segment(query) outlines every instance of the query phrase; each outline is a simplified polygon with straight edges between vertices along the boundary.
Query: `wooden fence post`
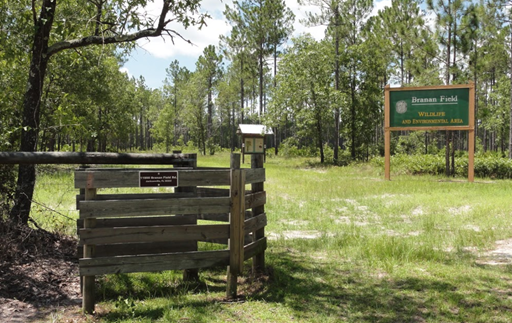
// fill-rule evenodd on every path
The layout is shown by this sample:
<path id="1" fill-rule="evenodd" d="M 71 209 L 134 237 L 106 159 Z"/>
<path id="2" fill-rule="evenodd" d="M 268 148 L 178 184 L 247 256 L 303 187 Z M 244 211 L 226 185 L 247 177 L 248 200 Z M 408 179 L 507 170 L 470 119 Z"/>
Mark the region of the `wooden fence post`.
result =
<path id="1" fill-rule="evenodd" d="M 199 269 L 187 269 L 183 271 L 183 280 L 191 282 L 199 281 Z M 190 192 L 197 196 L 197 187 L 189 186 L 191 187 L 176 187 L 175 192 Z M 190 154 L 192 161 L 188 162 L 184 167 L 190 167 L 196 170 L 197 166 L 197 154 Z M 197 225 L 197 216 L 195 219 L 191 220 L 188 224 Z M 197 242 L 194 251 L 198 251 Z M 172 151 L 177 154 L 181 153 L 181 151 Z"/>
<path id="2" fill-rule="evenodd" d="M 85 198 L 86 190 L 85 188 L 80 188 L 79 190 L 79 194 L 76 198 L 76 209 L 79 210 L 79 196 L 84 196 Z M 91 166 L 81 164 L 77 170 L 78 171 L 84 171 Z M 80 276 L 80 294 L 84 295 L 83 294 L 83 276 Z M 79 220 L 78 222 L 77 220 L 77 233 L 79 236 L 79 229 L 81 229 L 83 225 L 82 223 L 82 226 L 78 225 Z M 82 252 L 82 257 L 83 255 L 83 250 Z"/>
<path id="3" fill-rule="evenodd" d="M 227 287 L 226 294 L 228 298 L 236 298 L 237 294 L 237 278 L 243 268 L 244 254 L 244 231 L 245 209 L 245 172 L 240 169 L 240 155 L 236 154 L 232 154 L 231 159 L 231 184 L 230 189 L 231 205 L 231 209 L 229 217 L 230 229 L 230 238 L 228 244 L 230 255 L 230 260 L 227 272 Z"/>
<path id="4" fill-rule="evenodd" d="M 253 257 L 253 273 L 262 273 L 265 268 L 265 252 L 263 251 Z M 263 168 L 264 164 L 264 155 L 260 154 L 252 154 L 251 157 L 251 168 Z M 256 183 L 251 185 L 252 194 L 264 191 L 264 182 Z M 261 228 L 253 233 L 253 241 L 257 241 L 257 240 L 265 237 L 265 229 Z M 253 216 L 256 216 L 265 212 L 265 207 L 263 206 L 253 207 L 252 212 Z"/>
<path id="5" fill-rule="evenodd" d="M 88 314 L 93 314 L 95 307 L 95 276 L 84 276 L 82 282 L 83 284 L 82 289 L 83 301 L 82 303 L 83 307 L 83 311 Z M 85 189 L 85 200 L 93 200 L 96 196 L 97 192 L 96 188 L 89 188 L 92 184 L 93 181 L 92 176 L 88 180 L 87 187 L 89 187 Z M 83 258 L 90 258 L 94 257 L 94 245 L 90 245 L 84 244 L 83 249 Z M 84 220 L 84 228 L 94 228 L 96 225 L 96 218 L 88 218 Z"/>

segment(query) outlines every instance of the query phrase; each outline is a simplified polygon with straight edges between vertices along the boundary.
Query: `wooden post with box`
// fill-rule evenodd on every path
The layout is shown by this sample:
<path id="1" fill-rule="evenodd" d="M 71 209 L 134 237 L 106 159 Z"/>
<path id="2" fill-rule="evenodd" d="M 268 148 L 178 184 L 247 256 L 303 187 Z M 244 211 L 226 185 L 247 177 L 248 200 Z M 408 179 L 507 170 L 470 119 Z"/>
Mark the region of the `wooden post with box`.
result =
<path id="1" fill-rule="evenodd" d="M 245 161 L 245 154 L 261 154 L 265 157 L 266 149 L 266 144 L 265 144 L 267 136 L 273 135 L 272 129 L 263 125 L 253 124 L 240 124 L 237 130 L 237 134 L 241 136 L 242 140 L 242 163 L 246 162 Z"/>

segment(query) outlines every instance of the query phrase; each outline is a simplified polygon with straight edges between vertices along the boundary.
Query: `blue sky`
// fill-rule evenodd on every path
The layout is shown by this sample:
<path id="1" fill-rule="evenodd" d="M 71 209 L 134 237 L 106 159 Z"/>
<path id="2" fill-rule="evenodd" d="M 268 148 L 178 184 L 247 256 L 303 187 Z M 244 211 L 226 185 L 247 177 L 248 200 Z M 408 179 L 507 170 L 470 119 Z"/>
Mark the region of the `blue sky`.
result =
<path id="1" fill-rule="evenodd" d="M 150 88 L 160 88 L 166 76 L 166 70 L 172 61 L 177 60 L 184 66 L 191 70 L 195 70 L 195 63 L 207 45 L 218 45 L 220 35 L 229 34 L 230 28 L 222 13 L 226 5 L 232 5 L 232 0 L 203 0 L 201 4 L 202 11 L 209 13 L 212 18 L 207 20 L 208 25 L 199 30 L 195 28 L 184 29 L 179 25 L 169 25 L 194 44 L 191 45 L 176 37 L 173 44 L 170 38 L 159 38 L 138 40 L 138 49 L 133 51 L 130 57 L 121 70 L 136 78 L 142 75 Z M 322 39 L 324 32 L 324 27 L 307 28 L 298 21 L 305 16 L 305 12 L 319 10 L 313 6 L 300 6 L 296 0 L 286 0 L 287 6 L 295 13 L 296 19 L 294 26 L 294 36 L 307 32 L 311 33 L 316 39 Z M 159 13 L 162 1 L 156 0 L 145 8 L 148 15 L 155 16 Z M 382 0 L 375 3 L 374 13 L 390 4 L 391 0 Z"/>

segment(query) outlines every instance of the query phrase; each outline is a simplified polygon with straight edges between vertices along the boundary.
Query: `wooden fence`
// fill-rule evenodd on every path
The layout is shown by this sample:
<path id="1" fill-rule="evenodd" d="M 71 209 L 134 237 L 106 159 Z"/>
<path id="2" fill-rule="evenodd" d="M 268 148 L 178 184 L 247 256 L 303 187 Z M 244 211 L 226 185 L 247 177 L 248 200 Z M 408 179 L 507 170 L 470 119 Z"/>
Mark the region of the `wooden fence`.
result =
<path id="1" fill-rule="evenodd" d="M 253 268 L 258 271 L 264 268 L 264 253 L 267 243 L 264 231 L 267 220 L 264 208 L 266 197 L 263 185 L 265 174 L 262 155 L 253 155 L 250 169 L 240 169 L 240 155 L 232 155 L 231 167 L 225 169 L 197 168 L 195 159 L 177 159 L 174 168 L 100 168 L 81 168 L 75 172 L 75 187 L 81 190 L 77 197 L 79 248 L 83 255 L 79 260 L 79 269 L 82 280 L 83 310 L 92 314 L 95 305 L 94 292 L 95 275 L 172 270 L 184 270 L 184 279 L 196 279 L 198 269 L 219 266 L 228 266 L 227 297 L 235 297 L 237 293 L 237 277 L 241 271 L 245 260 L 253 257 Z M 175 186 L 173 192 L 159 193 L 99 194 L 98 189 L 111 188 L 136 188 L 153 185 Z M 217 250 L 198 250 L 198 241 L 224 245 Z M 155 183 L 146 180 L 148 172 L 158 179 Z M 173 177 L 177 182 L 159 181 L 164 177 Z M 251 184 L 251 190 L 246 190 L 246 184 Z"/>
<path id="2" fill-rule="evenodd" d="M 265 264 L 265 253 L 267 242 L 264 228 L 267 222 L 264 207 L 266 196 L 264 191 L 265 171 L 263 167 L 263 155 L 252 155 L 251 169 L 240 169 L 240 155 L 232 155 L 230 169 L 211 169 L 197 168 L 197 155 L 176 153 L 170 154 L 148 154 L 76 152 L 0 152 L 0 164 L 65 164 L 160 165 L 167 168 L 147 168 L 143 169 L 127 168 L 91 168 L 83 166 L 75 172 L 75 187 L 81 190 L 77 197 L 79 245 L 79 269 L 82 280 L 83 308 L 86 313 L 93 313 L 95 304 L 94 296 L 95 276 L 104 274 L 174 270 L 184 270 L 184 279 L 197 279 L 198 269 L 216 266 L 228 266 L 227 283 L 227 297 L 235 297 L 237 293 L 237 277 L 241 272 L 244 260 L 252 258 L 253 272 L 263 271 Z M 156 172 L 176 172 L 177 185 L 171 193 L 100 194 L 97 189 L 110 188 L 137 188 L 141 186 L 141 172 Z M 198 250 L 198 242 L 214 243 L 223 246 L 217 250 L 204 251 Z M 198 220 L 216 221 L 222 224 L 199 224 Z M 246 184 L 251 184 L 251 190 L 245 191 Z"/>

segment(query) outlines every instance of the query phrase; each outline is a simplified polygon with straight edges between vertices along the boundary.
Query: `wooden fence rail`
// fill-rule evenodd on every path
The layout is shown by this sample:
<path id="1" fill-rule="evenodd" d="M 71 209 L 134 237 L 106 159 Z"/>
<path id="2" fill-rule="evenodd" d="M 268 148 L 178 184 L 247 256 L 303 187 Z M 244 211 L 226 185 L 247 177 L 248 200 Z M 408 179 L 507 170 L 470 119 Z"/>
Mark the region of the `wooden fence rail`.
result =
<path id="1" fill-rule="evenodd" d="M 188 166 L 192 165 L 196 166 L 197 154 L 154 154 L 114 153 L 92 152 L 0 152 L 0 164 L 103 164 L 126 165 L 130 164 L 141 165 L 167 165 Z"/>

